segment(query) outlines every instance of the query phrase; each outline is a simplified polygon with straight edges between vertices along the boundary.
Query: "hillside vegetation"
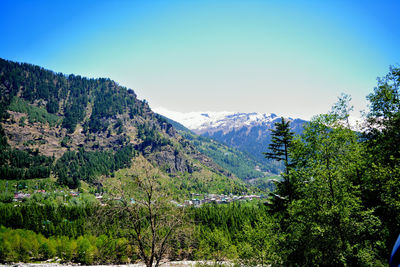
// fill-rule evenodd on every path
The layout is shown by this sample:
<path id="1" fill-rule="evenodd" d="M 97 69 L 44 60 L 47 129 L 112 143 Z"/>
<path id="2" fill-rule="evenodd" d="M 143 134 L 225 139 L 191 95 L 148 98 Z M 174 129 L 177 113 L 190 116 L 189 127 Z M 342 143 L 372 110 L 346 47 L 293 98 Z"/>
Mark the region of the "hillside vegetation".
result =
<path id="1" fill-rule="evenodd" d="M 1 179 L 22 179 L 56 177 L 59 184 L 75 188 L 79 187 L 82 181 L 95 185 L 101 175 L 109 176 L 119 169 L 129 168 L 134 157 L 142 155 L 157 168 L 172 177 L 188 178 L 197 181 L 184 192 L 195 189 L 201 192 L 206 192 L 213 187 L 204 182 L 213 177 L 218 177 L 218 181 L 224 184 L 223 188 L 230 192 L 246 190 L 238 179 L 198 151 L 186 140 L 164 119 L 151 111 L 146 101 L 138 100 L 134 91 L 121 86 L 109 79 L 89 79 L 79 76 L 56 73 L 33 65 L 16 63 L 0 59 L 0 89 L 2 157 L 0 163 Z"/>

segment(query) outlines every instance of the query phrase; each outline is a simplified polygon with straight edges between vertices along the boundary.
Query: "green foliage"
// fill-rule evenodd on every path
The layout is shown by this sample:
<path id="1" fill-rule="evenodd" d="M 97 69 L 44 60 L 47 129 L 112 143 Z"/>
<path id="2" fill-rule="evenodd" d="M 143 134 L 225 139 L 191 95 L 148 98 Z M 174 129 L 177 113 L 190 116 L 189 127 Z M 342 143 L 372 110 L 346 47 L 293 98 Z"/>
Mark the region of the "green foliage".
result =
<path id="1" fill-rule="evenodd" d="M 211 139 L 203 136 L 196 135 L 188 131 L 184 132 L 180 132 L 183 137 L 188 140 L 202 153 L 208 156 L 214 160 L 217 164 L 231 172 L 241 179 L 246 180 L 263 177 L 265 175 L 260 171 L 256 170 L 256 167 L 261 164 L 252 159 L 244 153 L 237 150 L 229 147 Z"/>
<path id="2" fill-rule="evenodd" d="M 49 198 L 49 196 L 38 193 L 33 196 L 26 202 L 17 206 L 13 203 L 0 204 L 0 210 L 2 215 L 0 219 L 0 225 L 15 228 L 23 228 L 31 230 L 37 233 L 41 233 L 47 237 L 54 236 L 66 235 L 70 237 L 76 237 L 84 234 L 87 217 L 91 215 L 95 206 L 94 202 L 89 202 L 77 197 L 70 197 L 68 192 L 61 194 L 61 199 L 71 199 L 67 202 L 57 203 L 56 198 Z"/>
<path id="3" fill-rule="evenodd" d="M 371 104 L 370 108 L 369 119 L 378 118 L 384 118 L 391 119 L 397 115 L 400 111 L 399 86 L 400 88 L 400 68 L 390 67 L 389 73 L 385 77 L 378 79 L 378 86 L 375 88 L 373 93 L 369 94 L 367 98 Z"/>
<path id="4" fill-rule="evenodd" d="M 267 158 L 285 162 L 286 172 L 289 164 L 288 151 L 290 147 L 293 137 L 293 133 L 290 128 L 290 121 L 287 121 L 282 117 L 280 122 L 275 122 L 275 129 L 272 129 L 271 132 L 272 139 L 270 144 L 268 148 L 269 148 L 270 152 L 264 153 L 265 157 Z"/>
<path id="5" fill-rule="evenodd" d="M 230 258 L 235 258 L 237 254 L 236 247 L 232 243 L 225 231 L 224 231 L 217 228 L 207 232 L 201 240 L 199 245 L 200 249 L 197 256 L 204 259 L 210 259 L 214 260 L 218 262 Z"/>
<path id="6" fill-rule="evenodd" d="M 0 202 L 5 203 L 11 203 L 13 200 L 14 194 L 11 192 L 1 192 L 0 195 Z"/>
<path id="7" fill-rule="evenodd" d="M 219 174 L 212 173 L 210 170 L 205 173 L 185 173 L 173 176 L 169 184 L 170 185 L 170 189 L 175 196 L 184 195 L 188 195 L 193 192 L 200 193 L 205 193 L 228 194 L 232 193 L 235 194 L 240 194 L 243 192 L 247 192 L 251 189 L 238 179 L 228 179 L 224 176 Z"/>
<path id="8" fill-rule="evenodd" d="M 131 247 L 127 244 L 126 239 L 109 237 L 104 235 L 97 237 L 90 235 L 82 235 L 75 239 L 69 238 L 65 236 L 61 236 L 48 238 L 29 230 L 19 229 L 11 229 L 0 225 L 0 262 L 6 263 L 17 262 L 30 262 L 40 260 L 45 260 L 52 259 L 56 256 L 64 262 L 73 262 L 87 265 L 100 262 L 113 264 L 127 263 L 127 258 L 132 256 Z"/>
<path id="9" fill-rule="evenodd" d="M 191 210 L 193 218 L 197 223 L 198 227 L 197 237 L 199 246 L 196 253 L 196 258 L 212 260 L 219 262 L 230 259 L 235 260 L 247 266 L 253 266 L 270 264 L 279 262 L 279 258 L 274 247 L 276 243 L 277 236 L 275 232 L 276 225 L 266 213 L 267 209 L 262 203 L 233 203 L 225 205 L 207 205 Z"/>
<path id="10" fill-rule="evenodd" d="M 135 152 L 131 144 L 120 149 L 114 153 L 105 151 L 99 152 L 92 152 L 86 151 L 81 147 L 78 152 L 70 151 L 65 152 L 62 157 L 58 159 L 53 169 L 58 178 L 58 182 L 68 186 L 71 188 L 77 188 L 80 184 L 81 180 L 89 182 L 93 182 L 96 177 L 100 175 L 108 175 L 112 172 L 119 169 L 129 167 L 131 160 L 135 155 Z"/>
<path id="11" fill-rule="evenodd" d="M 257 219 L 254 224 L 245 224 L 243 228 L 242 241 L 238 245 L 239 257 L 239 261 L 246 266 L 257 266 L 259 265 L 263 266 L 267 264 L 278 263 L 280 259 L 276 252 L 275 247 L 277 243 L 278 236 L 273 233 L 275 227 L 275 224 L 271 218 L 266 216 Z"/>
<path id="12" fill-rule="evenodd" d="M 50 173 L 51 166 L 53 159 L 49 157 L 43 156 L 38 154 L 37 151 L 32 152 L 28 152 L 20 150 L 14 149 L 8 146 L 6 137 L 3 130 L 0 125 L 0 178 L 12 180 L 17 179 L 17 180 L 37 178 L 44 178 L 49 177 Z"/>
<path id="13" fill-rule="evenodd" d="M 271 143 L 271 136 L 269 131 L 269 127 L 263 126 L 254 126 L 250 128 L 244 127 L 240 129 L 233 130 L 226 133 L 222 131 L 217 131 L 213 133 L 205 133 L 204 135 L 213 139 L 221 143 L 234 148 L 245 153 L 248 156 L 258 163 L 258 165 L 263 172 L 267 172 L 276 175 L 280 174 L 284 169 L 283 163 L 268 159 L 265 158 L 263 153 L 268 145 Z M 299 119 L 294 119 L 291 124 L 291 129 L 294 133 L 299 134 L 302 132 L 304 121 Z M 278 119 L 273 117 L 274 121 Z"/>
<path id="14" fill-rule="evenodd" d="M 367 153 L 365 168 L 365 173 L 360 182 L 361 189 L 363 190 L 363 201 L 365 206 L 375 209 L 375 213 L 382 221 L 383 227 L 381 240 L 384 240 L 386 251 L 382 248 L 380 252 L 382 256 L 388 257 L 389 248 L 393 245 L 398 235 L 398 230 L 400 227 L 400 193 L 399 189 L 400 181 L 400 101 L 399 99 L 400 95 L 399 89 L 400 85 L 400 68 L 391 67 L 388 74 L 384 77 L 378 80 L 378 84 L 374 91 L 367 97 L 370 103 L 370 110 L 367 116 L 368 124 L 363 134 Z"/>
<path id="15" fill-rule="evenodd" d="M 21 118 L 19 122 L 19 125 L 20 127 L 24 127 L 25 125 L 26 117 L 25 116 L 21 117 Z"/>
<path id="16" fill-rule="evenodd" d="M 282 176 L 278 175 L 272 175 L 274 176 L 269 176 L 261 178 L 262 179 L 257 179 L 251 182 L 251 186 L 252 185 L 259 189 L 263 192 L 275 192 L 277 187 L 276 184 L 278 182 L 282 180 Z"/>
<path id="17" fill-rule="evenodd" d="M 156 151 L 163 146 L 170 145 L 171 143 L 169 139 L 168 139 L 158 132 L 156 126 L 153 124 L 143 123 L 145 124 L 141 124 L 137 125 L 137 137 L 144 141 L 140 144 L 139 149 L 141 151 L 145 151 L 143 150 L 147 147 L 151 147 L 152 152 Z"/>
<path id="18" fill-rule="evenodd" d="M 285 171 L 282 175 L 283 179 L 276 181 L 276 188 L 275 193 L 272 197 L 270 206 L 271 212 L 283 211 L 286 209 L 287 203 L 291 201 L 294 197 L 294 185 L 292 180 L 289 174 L 289 169 L 290 165 L 289 160 L 289 150 L 292 146 L 292 142 L 294 133 L 290 130 L 290 121 L 286 121 L 282 116 L 281 121 L 275 123 L 275 129 L 273 129 L 271 134 L 272 138 L 271 142 L 269 146 L 269 152 L 264 153 L 265 157 L 271 159 L 278 161 L 284 161 Z"/>
<path id="19" fill-rule="evenodd" d="M 121 114 L 127 110 L 130 105 L 135 105 L 135 102 L 131 95 L 127 94 L 127 91 L 119 91 L 117 94 L 115 91 L 115 84 L 109 80 L 103 80 L 100 86 L 100 90 L 95 90 L 95 99 L 94 103 L 91 117 L 89 123 L 89 127 L 91 132 L 96 132 L 105 131 L 108 126 L 107 122 L 101 119 L 113 117 L 119 114 Z"/>
<path id="20" fill-rule="evenodd" d="M 55 126 L 59 123 L 60 119 L 59 117 L 53 114 L 48 113 L 45 109 L 34 106 L 29 104 L 25 101 L 17 97 L 14 97 L 9 107 L 9 110 L 27 114 L 29 123 L 33 123 L 38 122 L 43 124 L 48 123 L 50 127 L 54 127 Z M 24 121 L 25 120 L 20 121 L 20 125 L 22 123 L 23 125 Z"/>
<path id="21" fill-rule="evenodd" d="M 282 248 L 281 256 L 284 263 L 291 265 L 309 266 L 328 265 L 340 266 L 353 265 L 382 265 L 382 259 L 378 252 L 383 249 L 382 242 L 375 242 L 380 239 L 381 221 L 374 213 L 374 209 L 369 208 L 362 205 L 362 196 L 359 185 L 361 177 L 365 154 L 363 145 L 359 140 L 358 134 L 349 129 L 347 123 L 348 97 L 343 96 L 330 114 L 317 116 L 306 126 L 302 135 L 294 139 L 289 150 L 291 162 L 288 174 L 288 178 L 292 186 L 292 197 L 286 201 L 287 205 L 276 216 L 281 226 L 281 232 L 285 239 L 277 244 Z"/>
<path id="22" fill-rule="evenodd" d="M 28 113 L 29 122 L 48 122 L 52 126 L 59 123 L 60 118 L 54 114 L 58 113 L 63 116 L 62 121 L 62 127 L 66 128 L 69 133 L 73 133 L 78 123 L 82 123 L 86 115 L 86 110 L 90 102 L 93 106 L 91 115 L 88 122 L 91 132 L 95 132 L 104 131 L 108 126 L 105 119 L 113 117 L 125 111 L 129 113 L 131 119 L 138 115 L 144 115 L 149 110 L 148 105 L 144 102 L 137 100 L 134 92 L 118 85 L 109 79 L 90 79 L 77 75 L 72 75 L 66 76 L 60 73 L 55 73 L 37 66 L 23 63 L 22 64 L 0 59 L 0 73 L 2 74 L 0 78 L 0 118 L 7 117 L 6 109 L 9 109 L 20 112 Z M 43 103 L 46 109 L 37 107 L 27 103 Z M 16 97 L 18 94 L 20 98 Z"/>
<path id="23" fill-rule="evenodd" d="M 272 200 L 280 198 L 284 204 L 271 210 L 271 203 L 235 203 L 227 205 L 204 205 L 199 208 L 190 208 L 182 221 L 191 221 L 185 227 L 192 229 L 177 233 L 170 242 L 168 254 L 171 258 L 210 259 L 217 263 L 229 259 L 246 266 L 380 266 L 385 264 L 400 227 L 400 98 L 399 94 L 400 68 L 391 68 L 387 76 L 378 80 L 378 85 L 368 99 L 371 105 L 367 118 L 368 124 L 362 134 L 352 131 L 348 122 L 350 97 L 344 94 L 329 114 L 317 116 L 306 126 L 303 134 L 291 140 L 289 124 L 283 121 L 273 134 L 273 147 L 268 156 L 285 161 L 286 171 L 283 181 L 290 183 L 290 189 L 278 185 Z M 122 133 L 127 113 L 138 129 L 138 150 L 156 152 L 167 146 L 174 147 L 177 155 L 184 145 L 176 147 L 167 136 L 175 133 L 162 117 L 152 114 L 146 102 L 137 100 L 134 93 L 108 79 L 87 79 L 79 76 L 56 74 L 36 66 L 0 60 L 0 120 L 8 118 L 7 109 L 25 113 L 27 117 L 18 122 L 23 126 L 27 121 L 55 125 L 63 118 L 62 125 L 71 134 L 81 122 L 85 132 L 95 133 L 104 131 Z M 31 192 L 36 180 L 0 180 L 0 260 L 6 262 L 45 260 L 57 256 L 63 260 L 86 264 L 109 263 L 125 263 L 138 260 L 140 247 L 131 238 L 135 234 L 128 228 L 122 228 L 118 217 L 106 222 L 100 233 L 94 233 L 90 221 L 94 210 L 101 209 L 92 195 L 72 196 L 65 192 L 48 194 L 36 193 L 22 202 L 12 203 L 12 188 Z M 57 162 L 53 170 L 60 184 L 77 187 L 81 180 L 92 182 L 100 175 L 109 175 L 116 170 L 128 167 L 135 152 L 131 145 L 118 150 L 90 152 L 83 150 L 66 152 Z M 39 155 L 38 151 L 22 151 L 11 148 L 0 126 L 0 177 L 4 179 L 24 179 L 49 176 L 53 159 Z M 205 168 L 200 172 L 172 174 L 170 180 L 159 184 L 166 187 L 173 196 L 195 192 L 235 193 L 248 190 L 241 185 Z M 255 166 L 256 162 L 210 140 L 186 132 L 182 134 L 202 151 L 243 179 L 259 177 L 252 167 L 248 169 L 243 164 Z M 244 137 L 257 133 L 234 132 L 224 136 L 212 136 L 221 140 L 235 139 L 239 147 L 247 147 L 249 151 L 260 151 L 266 147 L 261 144 L 271 141 L 268 137 L 256 145 Z M 177 214 L 178 209 L 161 209 L 160 217 L 153 217 L 156 221 Z M 152 232 L 162 236 L 169 228 L 163 227 L 157 231 L 146 231 L 141 237 L 151 237 Z M 139 217 L 144 219 L 134 225 L 149 229 L 149 216 Z M 151 244 L 142 244 L 145 251 L 151 250 Z M 140 215 L 146 215 L 141 206 L 137 205 Z M 69 146 L 69 140 L 65 139 L 62 146 Z M 275 171 L 280 171 L 282 166 L 275 165 Z M 38 189 L 44 188 L 44 184 L 37 184 Z M 151 206 L 156 202 L 149 201 L 146 205 Z M 110 128 L 109 122 L 117 122 Z"/>
<path id="24" fill-rule="evenodd" d="M 60 186 L 51 178 L 43 178 L 39 179 L 35 179 L 17 180 L 12 180 L 0 179 L 0 192 L 4 193 L 9 192 L 6 194 L 12 193 L 16 191 L 23 191 L 23 192 L 32 194 L 36 190 L 40 190 L 51 191 L 51 192 L 59 190 L 63 190 L 65 188 L 60 188 Z"/>
<path id="25" fill-rule="evenodd" d="M 61 141 L 60 143 L 61 147 L 69 147 L 69 142 L 70 144 L 71 140 L 70 136 L 66 135 Z"/>

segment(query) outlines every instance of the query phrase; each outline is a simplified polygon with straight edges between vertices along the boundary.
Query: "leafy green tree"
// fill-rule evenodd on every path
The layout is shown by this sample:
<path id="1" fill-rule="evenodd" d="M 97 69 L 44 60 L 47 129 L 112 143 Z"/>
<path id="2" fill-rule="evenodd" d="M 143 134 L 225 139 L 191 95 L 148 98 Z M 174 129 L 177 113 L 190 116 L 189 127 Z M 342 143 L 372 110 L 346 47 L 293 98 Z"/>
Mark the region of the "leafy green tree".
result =
<path id="1" fill-rule="evenodd" d="M 363 209 L 360 188 L 353 183 L 359 178 L 359 170 L 363 163 L 363 148 L 359 140 L 358 135 L 346 126 L 347 114 L 340 113 L 344 110 L 350 110 L 346 106 L 348 101 L 339 101 L 340 105 L 334 106 L 334 110 L 329 114 L 317 116 L 307 125 L 301 137 L 294 140 L 290 154 L 293 164 L 290 174 L 296 176 L 295 181 L 299 184 L 295 187 L 298 198 L 289 204 L 288 210 L 289 214 L 288 226 L 285 230 L 286 236 L 283 257 L 285 263 L 308 266 L 322 265 L 339 266 L 372 264 L 376 266 L 381 264 L 377 252 L 381 244 L 375 242 L 374 238 L 380 229 L 380 221 L 373 213 L 372 209 Z"/>
<path id="2" fill-rule="evenodd" d="M 48 259 L 53 258 L 56 254 L 56 245 L 54 241 L 50 239 L 41 238 L 41 242 L 39 250 L 39 254 L 40 254 L 42 259 Z"/>
<path id="3" fill-rule="evenodd" d="M 200 241 L 199 250 L 197 255 L 203 258 L 213 260 L 217 263 L 221 262 L 228 259 L 232 259 L 236 258 L 237 254 L 236 246 L 232 244 L 232 242 L 229 237 L 229 236 L 224 229 L 215 228 L 213 230 L 205 232 L 205 237 Z"/>
<path id="4" fill-rule="evenodd" d="M 238 245 L 239 257 L 240 257 L 239 261 L 246 266 L 269 266 L 272 264 L 276 264 L 281 263 L 279 255 L 276 254 L 276 246 L 278 242 L 277 238 L 279 238 L 275 231 L 276 226 L 274 221 L 271 217 L 267 216 L 260 216 L 254 224 L 249 223 L 245 224 L 243 230 L 243 240 Z"/>
<path id="5" fill-rule="evenodd" d="M 384 226 L 382 240 L 385 240 L 386 245 L 386 249 L 382 249 L 382 256 L 387 257 L 398 235 L 398 230 L 400 226 L 400 123 L 400 68 L 391 67 L 388 74 L 382 78 L 378 78 L 378 83 L 373 92 L 367 98 L 370 103 L 370 109 L 367 115 L 367 125 L 364 131 L 365 144 L 367 153 L 366 175 L 362 181 L 363 197 L 364 205 L 375 209 L 375 213 L 379 216 Z"/>
<path id="6" fill-rule="evenodd" d="M 102 219 L 101 223 L 110 223 L 118 228 L 118 234 L 128 239 L 132 245 L 138 248 L 138 255 L 148 267 L 155 266 L 159 266 L 162 259 L 166 254 L 169 248 L 169 240 L 173 237 L 173 233 L 183 224 L 183 210 L 177 208 L 172 202 L 164 188 L 162 190 L 160 178 L 156 172 L 146 168 L 141 176 L 133 177 L 138 187 L 138 191 L 134 199 L 124 195 L 121 191 L 121 202 L 110 202 L 105 208 L 101 210 L 99 215 Z"/>
<path id="7" fill-rule="evenodd" d="M 78 261 L 83 263 L 85 264 L 89 264 L 93 263 L 94 257 L 96 252 L 96 248 L 94 247 L 86 236 L 82 236 L 77 239 L 77 257 Z"/>

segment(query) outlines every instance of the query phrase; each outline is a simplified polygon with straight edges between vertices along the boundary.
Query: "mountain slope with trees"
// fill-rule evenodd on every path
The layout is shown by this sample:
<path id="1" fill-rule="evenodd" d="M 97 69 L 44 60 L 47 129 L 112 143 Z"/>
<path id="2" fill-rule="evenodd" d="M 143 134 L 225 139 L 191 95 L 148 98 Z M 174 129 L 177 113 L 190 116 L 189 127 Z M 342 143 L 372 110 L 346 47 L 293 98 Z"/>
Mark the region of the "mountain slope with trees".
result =
<path id="1" fill-rule="evenodd" d="M 194 133 L 181 124 L 168 118 L 164 117 L 167 121 L 173 125 L 184 138 L 188 140 L 202 153 L 213 159 L 217 164 L 233 173 L 239 178 L 246 181 L 257 178 L 261 178 L 266 175 L 260 171 L 259 165 L 261 164 L 254 160 L 249 156 L 244 153 L 212 139 Z"/>
<path id="2" fill-rule="evenodd" d="M 214 140 L 227 146 L 237 150 L 243 153 L 254 161 L 261 171 L 273 175 L 278 175 L 284 168 L 282 164 L 274 160 L 266 159 L 263 154 L 271 141 L 271 132 L 274 128 L 274 124 L 282 119 L 275 114 L 262 113 L 214 112 L 194 112 L 186 113 L 174 112 L 161 108 L 155 110 L 165 116 L 178 122 L 197 134 Z M 299 134 L 303 131 L 303 126 L 307 121 L 297 118 L 285 118 L 291 121 L 291 129 L 295 134 Z"/>
<path id="3" fill-rule="evenodd" d="M 217 177 L 216 179 L 230 187 L 231 183 L 237 184 L 237 190 L 244 190 L 239 180 L 199 152 L 190 143 L 177 133 L 173 126 L 160 116 L 152 112 L 146 101 L 138 100 L 133 90 L 124 87 L 109 79 L 90 79 L 76 75 L 66 75 L 49 71 L 37 66 L 0 59 L 0 105 L 2 158 L 0 164 L 2 179 L 44 178 L 54 174 L 60 184 L 65 184 L 72 188 L 77 188 L 82 180 L 89 183 L 95 182 L 100 175 L 111 175 L 118 169 L 129 167 L 132 158 L 140 154 L 171 177 L 198 177 L 197 173 L 204 173 L 205 169 L 210 170 L 209 175 Z M 198 181 L 205 186 L 202 191 L 207 191 L 208 184 Z"/>

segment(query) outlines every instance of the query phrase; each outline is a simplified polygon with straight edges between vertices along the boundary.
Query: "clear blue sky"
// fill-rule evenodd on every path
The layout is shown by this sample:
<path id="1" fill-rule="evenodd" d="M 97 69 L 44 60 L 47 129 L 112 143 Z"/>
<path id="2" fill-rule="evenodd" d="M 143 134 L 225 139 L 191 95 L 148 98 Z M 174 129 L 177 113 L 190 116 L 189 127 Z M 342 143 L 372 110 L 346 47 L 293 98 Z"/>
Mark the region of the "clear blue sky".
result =
<path id="1" fill-rule="evenodd" d="M 139 98 L 148 100 L 152 107 L 162 106 L 175 111 L 212 111 L 273 112 L 279 114 L 308 118 L 312 115 L 328 111 L 342 91 L 351 94 L 355 108 L 360 110 L 366 102 L 364 97 L 371 92 L 376 84 L 376 77 L 386 75 L 389 65 L 400 65 L 400 1 L 312 1 L 252 0 L 170 1 L 166 0 L 154 1 L 36 1 L 0 0 L 0 57 L 15 61 L 32 63 L 58 72 L 78 74 L 91 77 L 108 77 L 136 91 Z"/>

